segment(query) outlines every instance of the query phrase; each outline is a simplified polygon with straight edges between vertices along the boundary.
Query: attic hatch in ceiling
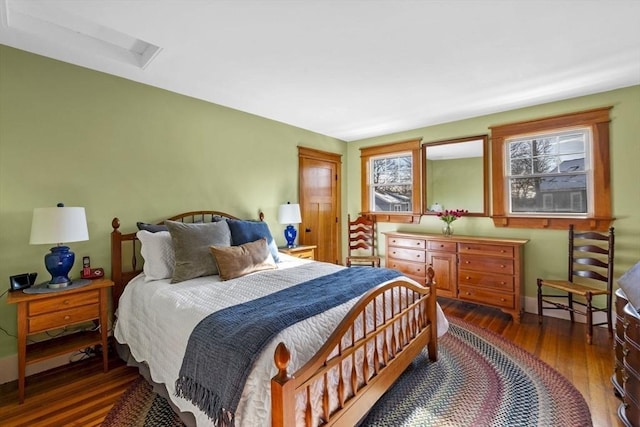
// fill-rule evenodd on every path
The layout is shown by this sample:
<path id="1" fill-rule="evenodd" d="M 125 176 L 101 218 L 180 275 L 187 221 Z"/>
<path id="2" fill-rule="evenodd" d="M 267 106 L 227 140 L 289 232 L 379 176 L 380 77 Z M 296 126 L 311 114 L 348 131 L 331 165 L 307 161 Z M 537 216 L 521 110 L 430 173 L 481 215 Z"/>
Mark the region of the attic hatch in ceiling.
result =
<path id="1" fill-rule="evenodd" d="M 7 0 L 0 0 L 0 12 L 3 16 L 2 23 L 11 31 L 18 31 L 45 40 L 59 48 L 72 49 L 89 55 L 102 57 L 132 65 L 145 69 L 153 60 L 162 49 L 157 46 L 116 30 L 97 24 L 59 8 L 49 5 L 44 2 L 38 2 Z"/>

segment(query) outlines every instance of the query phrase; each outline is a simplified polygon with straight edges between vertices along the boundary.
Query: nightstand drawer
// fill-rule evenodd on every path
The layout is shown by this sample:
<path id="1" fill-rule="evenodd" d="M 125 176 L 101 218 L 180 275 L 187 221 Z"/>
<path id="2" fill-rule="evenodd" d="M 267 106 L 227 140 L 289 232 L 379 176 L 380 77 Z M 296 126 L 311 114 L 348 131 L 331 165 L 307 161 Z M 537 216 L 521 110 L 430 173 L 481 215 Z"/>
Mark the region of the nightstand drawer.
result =
<path id="1" fill-rule="evenodd" d="M 100 306 L 97 304 L 87 305 L 37 316 L 28 318 L 28 333 L 31 334 L 69 325 L 99 318 L 100 310 Z"/>
<path id="2" fill-rule="evenodd" d="M 294 256 L 298 258 L 304 259 L 308 259 L 313 260 L 314 258 L 314 249 L 308 249 L 310 250 L 305 250 L 296 252 L 292 254 Z"/>
<path id="3" fill-rule="evenodd" d="M 68 295 L 62 295 L 45 299 L 32 301 L 28 305 L 28 316 L 36 316 L 38 315 L 90 304 L 99 304 L 99 290 L 95 290 L 93 291 L 85 292 Z"/>

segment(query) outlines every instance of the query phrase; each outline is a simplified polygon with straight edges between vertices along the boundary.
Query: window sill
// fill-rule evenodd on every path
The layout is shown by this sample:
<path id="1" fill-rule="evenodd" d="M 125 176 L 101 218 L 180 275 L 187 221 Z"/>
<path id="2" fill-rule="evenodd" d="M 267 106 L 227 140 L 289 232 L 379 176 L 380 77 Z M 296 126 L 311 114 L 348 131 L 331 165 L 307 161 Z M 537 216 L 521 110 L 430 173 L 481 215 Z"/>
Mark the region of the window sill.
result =
<path id="1" fill-rule="evenodd" d="M 570 224 L 574 225 L 576 229 L 583 230 L 606 231 L 611 225 L 615 218 L 604 218 L 600 217 L 580 218 L 558 217 L 534 217 L 512 216 L 492 216 L 495 227 L 527 228 L 567 230 Z"/>
<path id="2" fill-rule="evenodd" d="M 375 218 L 376 222 L 403 223 L 412 223 L 417 224 L 420 222 L 421 214 L 411 213 L 405 213 L 383 212 L 363 212 L 362 215 L 371 218 Z"/>

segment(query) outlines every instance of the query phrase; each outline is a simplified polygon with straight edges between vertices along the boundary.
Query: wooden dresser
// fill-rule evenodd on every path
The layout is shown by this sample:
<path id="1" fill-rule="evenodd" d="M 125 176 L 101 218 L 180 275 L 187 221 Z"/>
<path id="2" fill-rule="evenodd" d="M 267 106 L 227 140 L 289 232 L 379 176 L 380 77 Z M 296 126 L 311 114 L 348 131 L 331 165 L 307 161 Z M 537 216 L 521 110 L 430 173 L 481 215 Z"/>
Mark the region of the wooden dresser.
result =
<path id="1" fill-rule="evenodd" d="M 385 232 L 386 260 L 386 267 L 396 269 L 422 284 L 426 284 L 426 269 L 429 264 L 434 268 L 437 292 L 438 296 L 462 300 L 498 308 L 512 316 L 515 322 L 519 323 L 523 305 L 523 257 L 524 245 L 529 240 L 474 237 L 470 236 L 446 236 L 435 234 L 400 232 Z"/>

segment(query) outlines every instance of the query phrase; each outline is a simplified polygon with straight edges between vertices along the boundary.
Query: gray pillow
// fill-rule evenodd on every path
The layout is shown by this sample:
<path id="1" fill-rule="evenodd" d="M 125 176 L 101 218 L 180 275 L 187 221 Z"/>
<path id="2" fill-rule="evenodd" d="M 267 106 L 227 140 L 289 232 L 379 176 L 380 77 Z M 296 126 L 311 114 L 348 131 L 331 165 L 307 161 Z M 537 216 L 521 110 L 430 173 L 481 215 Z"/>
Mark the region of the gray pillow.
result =
<path id="1" fill-rule="evenodd" d="M 640 262 L 638 262 L 618 279 L 618 284 L 623 290 L 629 302 L 635 309 L 640 309 Z"/>
<path id="2" fill-rule="evenodd" d="M 231 234 L 226 221 L 206 223 L 185 223 L 166 220 L 165 223 L 171 235 L 175 253 L 175 267 L 171 283 L 177 283 L 197 277 L 218 274 L 217 266 L 209 250 L 209 246 L 231 246 Z"/>

